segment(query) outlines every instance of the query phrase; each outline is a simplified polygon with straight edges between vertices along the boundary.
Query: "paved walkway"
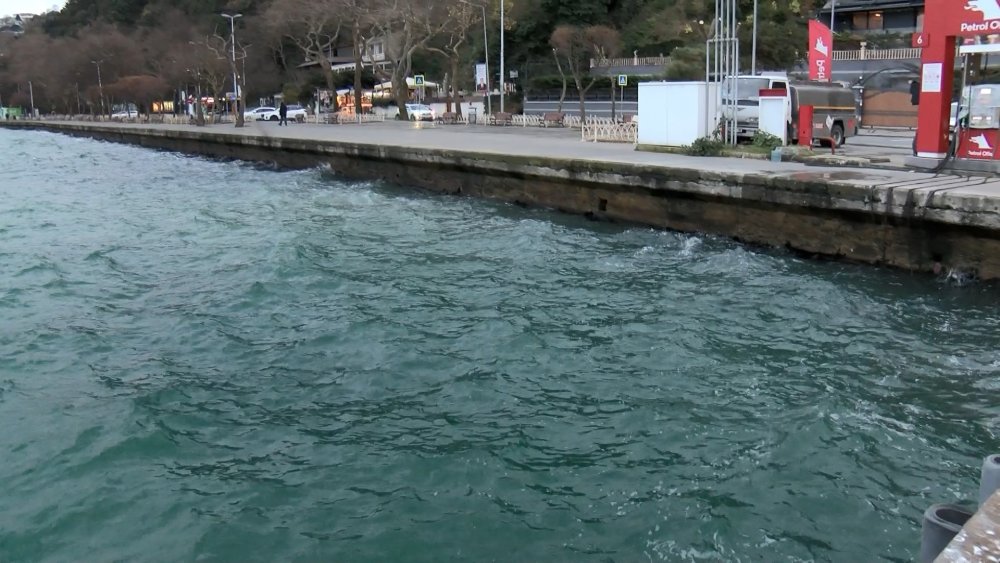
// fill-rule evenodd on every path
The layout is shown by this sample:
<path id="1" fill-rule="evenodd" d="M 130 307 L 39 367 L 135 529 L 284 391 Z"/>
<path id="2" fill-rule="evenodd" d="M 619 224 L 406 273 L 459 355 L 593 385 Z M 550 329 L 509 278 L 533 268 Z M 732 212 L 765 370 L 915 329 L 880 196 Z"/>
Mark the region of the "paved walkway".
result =
<path id="1" fill-rule="evenodd" d="M 954 195 L 970 195 L 1000 198 L 1000 179 L 977 177 L 964 177 L 897 170 L 807 166 L 801 163 L 717 157 L 694 157 L 683 155 L 635 151 L 631 144 L 582 142 L 579 131 L 567 129 L 528 127 L 497 127 L 394 122 L 332 125 L 306 123 L 283 126 L 268 122 L 252 122 L 240 130 L 231 124 L 222 124 L 199 127 L 192 125 L 138 124 L 119 124 L 103 123 L 99 125 L 125 128 L 187 131 L 240 136 L 262 136 L 323 141 L 337 141 L 376 145 L 435 149 L 491 154 L 565 159 L 704 170 L 709 172 L 763 175 L 808 180 L 826 181 L 857 186 L 895 187 L 901 190 L 936 191 L 946 190 Z M 89 122 L 68 122 L 87 126 Z"/>

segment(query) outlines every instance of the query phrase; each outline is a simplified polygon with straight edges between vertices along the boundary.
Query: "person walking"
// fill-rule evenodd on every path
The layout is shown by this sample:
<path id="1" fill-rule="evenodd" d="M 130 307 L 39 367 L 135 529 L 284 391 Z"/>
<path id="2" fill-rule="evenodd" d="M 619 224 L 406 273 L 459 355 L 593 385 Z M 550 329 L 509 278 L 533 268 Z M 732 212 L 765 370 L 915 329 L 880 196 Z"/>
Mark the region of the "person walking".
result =
<path id="1" fill-rule="evenodd" d="M 287 117 L 287 111 L 288 111 L 286 103 L 282 101 L 279 107 L 279 126 L 283 125 L 288 126 Z"/>

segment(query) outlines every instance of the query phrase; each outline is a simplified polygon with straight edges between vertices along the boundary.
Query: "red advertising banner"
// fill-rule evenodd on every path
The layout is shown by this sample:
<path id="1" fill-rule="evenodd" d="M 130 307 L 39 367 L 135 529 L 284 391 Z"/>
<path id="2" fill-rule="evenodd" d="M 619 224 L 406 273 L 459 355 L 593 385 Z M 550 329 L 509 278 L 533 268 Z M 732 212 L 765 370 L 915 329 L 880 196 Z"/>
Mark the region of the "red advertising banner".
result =
<path id="1" fill-rule="evenodd" d="M 817 20 L 809 20 L 809 80 L 831 82 L 832 56 L 832 47 L 833 42 L 831 29 Z"/>

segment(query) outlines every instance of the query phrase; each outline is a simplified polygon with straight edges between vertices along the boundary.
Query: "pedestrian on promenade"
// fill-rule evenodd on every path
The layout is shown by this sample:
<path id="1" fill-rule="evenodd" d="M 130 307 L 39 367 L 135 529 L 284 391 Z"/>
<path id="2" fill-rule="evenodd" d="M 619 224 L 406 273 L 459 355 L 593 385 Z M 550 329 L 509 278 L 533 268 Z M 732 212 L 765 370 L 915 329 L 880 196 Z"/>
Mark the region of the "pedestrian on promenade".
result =
<path id="1" fill-rule="evenodd" d="M 287 117 L 287 106 L 283 100 L 279 107 L 279 126 L 283 125 L 288 126 Z"/>

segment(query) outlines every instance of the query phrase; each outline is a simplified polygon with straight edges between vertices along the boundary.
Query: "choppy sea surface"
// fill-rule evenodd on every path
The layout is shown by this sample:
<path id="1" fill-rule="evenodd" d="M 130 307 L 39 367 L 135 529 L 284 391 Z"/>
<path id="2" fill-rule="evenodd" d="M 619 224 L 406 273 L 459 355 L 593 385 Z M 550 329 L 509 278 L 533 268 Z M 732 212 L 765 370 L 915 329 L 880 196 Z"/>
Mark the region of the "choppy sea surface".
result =
<path id="1" fill-rule="evenodd" d="M 997 289 L 870 267 L 813 261 L 715 238 L 593 222 L 552 212 L 340 179 L 322 170 L 285 172 L 42 133 L 0 130 L 0 511 L 0 561 L 682 561 L 912 561 L 918 556 L 920 515 L 930 503 L 974 500 L 980 459 L 1000 449 L 1000 315 Z"/>

